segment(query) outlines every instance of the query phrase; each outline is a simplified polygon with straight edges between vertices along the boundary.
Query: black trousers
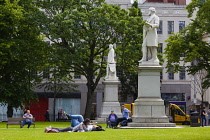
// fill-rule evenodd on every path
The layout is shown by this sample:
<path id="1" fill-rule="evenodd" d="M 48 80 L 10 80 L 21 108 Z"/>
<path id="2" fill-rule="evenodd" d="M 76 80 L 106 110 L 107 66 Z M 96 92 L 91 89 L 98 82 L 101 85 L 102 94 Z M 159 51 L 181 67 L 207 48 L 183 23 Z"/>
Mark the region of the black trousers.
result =
<path id="1" fill-rule="evenodd" d="M 116 126 L 118 126 L 119 123 L 124 120 L 127 120 L 127 118 L 123 117 L 122 118 L 118 118 L 116 122 Z"/>

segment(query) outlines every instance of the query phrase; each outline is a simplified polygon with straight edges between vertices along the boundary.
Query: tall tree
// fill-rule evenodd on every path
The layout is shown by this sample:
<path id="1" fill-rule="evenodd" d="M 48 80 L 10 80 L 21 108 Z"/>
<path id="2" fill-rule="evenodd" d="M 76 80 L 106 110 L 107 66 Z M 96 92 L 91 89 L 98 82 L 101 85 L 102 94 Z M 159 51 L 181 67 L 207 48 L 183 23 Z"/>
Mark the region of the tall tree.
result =
<path id="1" fill-rule="evenodd" d="M 137 26 L 137 22 L 139 21 L 139 18 L 131 17 L 129 16 L 127 11 L 122 9 L 118 6 L 114 5 L 109 5 L 105 4 L 103 0 L 78 0 L 74 1 L 70 0 L 63 0 L 61 1 L 53 0 L 51 1 L 44 1 L 37 3 L 43 10 L 43 13 L 45 17 L 42 23 L 45 26 L 42 26 L 46 32 L 44 32 L 45 36 L 55 44 L 56 44 L 57 48 L 63 50 L 62 57 L 61 61 L 68 65 L 68 70 L 75 73 L 86 76 L 87 82 L 87 88 L 88 88 L 86 108 L 85 113 L 85 117 L 91 117 L 92 97 L 100 79 L 105 75 L 106 61 L 105 57 L 108 52 L 108 45 L 124 41 L 126 34 L 132 33 L 129 29 L 134 26 Z M 133 40 L 138 39 L 138 37 L 130 39 Z M 136 34 L 136 33 L 133 29 L 133 33 Z M 126 41 L 130 41 L 128 38 Z M 135 22 L 136 24 L 131 23 Z"/>
<path id="2" fill-rule="evenodd" d="M 168 42 L 165 52 L 167 60 L 167 67 L 169 68 L 173 67 L 174 71 L 179 71 L 181 67 L 180 62 L 181 61 L 185 62 L 182 64 L 185 65 L 188 63 L 196 62 L 196 64 L 186 66 L 189 73 L 193 75 L 200 71 L 207 71 L 207 73 L 205 77 L 202 82 L 202 87 L 207 89 L 210 85 L 210 45 L 208 40 L 210 32 L 210 28 L 209 24 L 210 22 L 210 18 L 207 13 L 209 12 L 210 6 L 210 1 L 191 0 L 193 1 L 187 6 L 187 9 L 189 13 L 189 18 L 196 14 L 196 16 L 188 26 L 183 30 L 182 31 L 171 36 L 165 41 Z"/>
<path id="3" fill-rule="evenodd" d="M 141 45 L 143 41 L 143 36 L 142 38 L 143 30 L 143 24 L 144 24 L 142 16 L 141 10 L 138 6 L 138 2 L 136 0 L 132 5 L 132 6 L 129 10 L 129 17 L 130 17 L 127 22 L 128 28 L 124 29 L 126 30 L 126 34 L 124 35 L 122 39 L 122 43 L 117 47 L 117 62 L 118 69 L 120 73 L 119 78 L 121 82 L 121 95 L 126 99 L 128 95 L 133 96 L 134 99 L 136 99 L 138 94 L 138 74 L 135 69 L 137 68 L 142 55 L 141 50 Z"/>
<path id="4" fill-rule="evenodd" d="M 34 98 L 33 89 L 33 83 L 37 78 L 32 74 L 34 70 L 38 69 L 42 62 L 44 53 L 45 44 L 42 40 L 38 27 L 35 22 L 33 22 L 36 16 L 39 12 L 39 10 L 33 7 L 32 2 L 27 0 L 23 2 L 16 0 L 12 1 L 8 0 L 4 0 L 0 2 L 0 33 L 1 31 L 0 38 L 0 84 L 0 101 L 4 104 L 8 104 L 8 109 L 7 113 L 8 117 L 12 117 L 13 113 L 13 108 L 21 107 L 27 102 Z"/>
<path id="5" fill-rule="evenodd" d="M 45 80 L 37 84 L 39 88 L 43 88 L 47 95 L 47 92 L 53 92 L 53 99 L 54 97 L 53 104 L 53 112 L 54 120 L 56 120 L 56 103 L 57 95 L 61 93 L 67 94 L 71 94 L 73 92 L 78 92 L 74 89 L 78 86 L 72 82 L 72 77 L 69 70 L 68 71 L 69 66 L 65 65 L 67 64 L 62 61 L 64 59 L 62 54 L 63 52 L 63 50 L 57 49 L 56 43 L 51 45 L 49 43 L 49 50 L 48 48 L 47 58 L 48 58 L 45 62 L 45 64 L 43 68 L 43 72 L 40 74 Z"/>
<path id="6" fill-rule="evenodd" d="M 180 32 L 175 34 L 167 39 L 166 42 L 168 42 L 165 52 L 167 60 L 167 66 L 168 68 L 172 68 L 175 72 L 179 71 L 181 67 L 180 62 L 181 60 L 183 63 L 183 65 L 186 65 L 187 71 L 191 74 L 197 76 L 201 80 L 195 80 L 196 84 L 196 88 L 199 92 L 201 96 L 202 100 L 201 106 L 203 106 L 203 99 L 206 92 L 205 92 L 210 86 L 210 45 L 208 40 L 210 32 L 210 26 L 209 28 L 210 18 L 207 13 L 209 12 L 210 6 L 210 1 L 192 0 L 192 1 L 187 7 L 187 9 L 189 13 L 188 17 L 192 19 L 193 15 L 197 15 L 196 16 L 192 21 L 185 29 Z M 205 72 L 205 75 L 202 73 Z M 200 82 L 199 84 L 196 82 Z M 191 65 L 188 64 L 191 63 Z"/>
<path id="7" fill-rule="evenodd" d="M 191 87 L 195 93 L 194 92 L 195 96 L 194 98 L 198 98 L 200 97 L 195 95 L 197 94 L 200 94 L 201 99 L 201 103 L 205 102 L 204 101 L 204 97 L 206 92 L 208 88 L 204 88 L 203 85 L 203 83 L 207 74 L 207 71 L 203 70 L 198 71 L 194 76 L 193 75 L 191 79 L 192 83 L 191 82 L 192 86 Z M 202 107 L 201 108 L 202 110 Z"/>

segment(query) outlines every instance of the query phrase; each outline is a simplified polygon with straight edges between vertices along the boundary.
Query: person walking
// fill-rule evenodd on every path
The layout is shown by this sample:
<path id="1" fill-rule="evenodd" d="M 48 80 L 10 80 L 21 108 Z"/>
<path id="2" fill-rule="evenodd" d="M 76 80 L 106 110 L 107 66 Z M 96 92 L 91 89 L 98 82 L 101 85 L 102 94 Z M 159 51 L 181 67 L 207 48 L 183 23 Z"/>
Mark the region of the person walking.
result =
<path id="1" fill-rule="evenodd" d="M 201 113 L 201 119 L 202 127 L 206 126 L 206 116 L 208 116 L 205 111 L 206 109 L 204 106 L 203 109 Z"/>

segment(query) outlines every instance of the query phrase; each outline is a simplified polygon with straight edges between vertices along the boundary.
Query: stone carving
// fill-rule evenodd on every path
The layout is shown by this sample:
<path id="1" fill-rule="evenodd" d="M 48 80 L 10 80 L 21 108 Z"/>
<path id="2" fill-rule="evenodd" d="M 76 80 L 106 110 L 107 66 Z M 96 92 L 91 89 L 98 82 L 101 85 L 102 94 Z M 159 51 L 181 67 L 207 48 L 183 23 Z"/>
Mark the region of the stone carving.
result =
<path id="1" fill-rule="evenodd" d="M 155 15 L 156 11 L 154 7 L 150 7 L 149 10 L 149 16 L 150 16 L 146 21 L 144 26 L 143 27 L 143 39 L 142 50 L 143 56 L 141 60 L 138 62 L 148 61 L 153 62 L 159 64 L 159 61 L 157 57 L 158 38 L 157 35 L 157 29 L 159 26 L 159 18 L 156 14 Z"/>
<path id="2" fill-rule="evenodd" d="M 109 49 L 109 51 L 107 61 L 106 75 L 105 79 L 113 79 L 111 80 L 117 79 L 116 74 L 116 62 L 114 58 L 115 56 L 115 52 L 113 48 L 113 46 L 111 43 L 109 46 L 110 51 Z"/>

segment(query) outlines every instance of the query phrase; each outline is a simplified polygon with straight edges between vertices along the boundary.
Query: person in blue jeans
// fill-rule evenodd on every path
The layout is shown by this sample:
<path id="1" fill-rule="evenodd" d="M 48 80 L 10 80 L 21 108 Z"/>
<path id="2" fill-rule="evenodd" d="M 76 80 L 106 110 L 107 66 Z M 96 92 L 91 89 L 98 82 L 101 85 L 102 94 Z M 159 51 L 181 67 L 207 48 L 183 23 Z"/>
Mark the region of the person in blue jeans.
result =
<path id="1" fill-rule="evenodd" d="M 203 107 L 203 109 L 201 113 L 201 117 L 202 121 L 201 119 L 202 127 L 206 126 L 206 116 L 208 116 L 205 111 L 205 107 Z"/>
<path id="2" fill-rule="evenodd" d="M 132 112 L 126 108 L 125 107 L 123 104 L 121 107 L 122 113 L 122 117 L 117 119 L 116 124 L 117 127 L 118 125 L 118 124 L 124 120 L 128 120 L 129 118 L 129 114 Z"/>
<path id="3" fill-rule="evenodd" d="M 84 119 L 82 115 L 70 115 L 64 112 L 64 114 L 68 117 L 66 118 L 71 119 L 71 127 L 75 127 L 76 126 L 82 122 L 84 121 Z"/>
<path id="4" fill-rule="evenodd" d="M 82 115 L 69 115 L 69 116 L 71 119 L 71 127 L 74 127 L 78 125 L 82 122 L 84 121 L 84 119 Z"/>
<path id="5" fill-rule="evenodd" d="M 78 125 L 84 121 L 84 119 L 82 115 L 70 115 L 65 112 L 63 113 L 68 117 L 66 118 L 71 119 L 71 127 L 74 127 Z M 91 125 L 96 124 L 98 123 L 96 122 L 94 123 L 90 123 Z"/>
<path id="6" fill-rule="evenodd" d="M 32 123 L 33 116 L 34 115 L 30 114 L 30 110 L 27 110 L 27 111 L 23 116 L 24 119 L 22 124 L 21 127 L 21 129 L 24 125 L 28 124 L 28 129 Z"/>

